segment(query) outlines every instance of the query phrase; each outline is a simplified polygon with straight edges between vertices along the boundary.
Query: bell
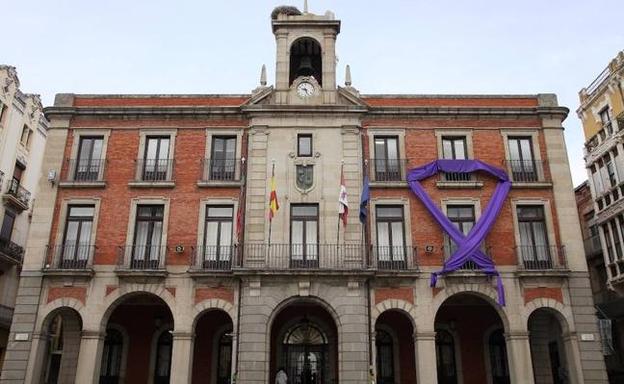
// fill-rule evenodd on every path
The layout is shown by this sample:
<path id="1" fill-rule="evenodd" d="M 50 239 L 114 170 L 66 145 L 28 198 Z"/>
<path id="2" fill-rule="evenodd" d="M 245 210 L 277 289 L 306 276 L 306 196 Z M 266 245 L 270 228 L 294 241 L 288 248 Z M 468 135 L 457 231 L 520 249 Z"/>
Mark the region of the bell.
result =
<path id="1" fill-rule="evenodd" d="M 314 74 L 314 69 L 312 65 L 311 57 L 309 56 L 303 56 L 301 59 L 300 64 L 296 72 L 298 77 L 299 76 L 310 76 Z"/>

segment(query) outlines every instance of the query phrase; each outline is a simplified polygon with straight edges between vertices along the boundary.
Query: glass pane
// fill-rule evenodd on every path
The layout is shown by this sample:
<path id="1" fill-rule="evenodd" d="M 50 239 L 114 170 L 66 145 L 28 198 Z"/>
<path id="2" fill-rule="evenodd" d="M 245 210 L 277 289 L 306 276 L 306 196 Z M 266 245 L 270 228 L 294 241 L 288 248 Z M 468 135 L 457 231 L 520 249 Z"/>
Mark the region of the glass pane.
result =
<path id="1" fill-rule="evenodd" d="M 454 142 L 455 155 L 455 159 L 466 159 L 465 146 L 465 140 L 463 139 L 455 139 Z"/>
<path id="2" fill-rule="evenodd" d="M 67 260 L 69 259 L 73 259 L 74 257 L 77 245 L 77 238 L 78 234 L 79 222 L 68 222 L 67 225 L 64 245 L 63 252 L 63 259 Z"/>
<path id="3" fill-rule="evenodd" d="M 509 139 L 510 160 L 514 161 L 518 161 L 521 160 L 520 153 L 519 145 L 519 141 L 516 139 Z"/>
<path id="4" fill-rule="evenodd" d="M 445 139 L 444 138 L 442 142 L 443 148 L 443 158 L 446 159 L 453 159 L 453 150 L 452 141 Z"/>
<path id="5" fill-rule="evenodd" d="M 532 159 L 531 141 L 528 139 L 521 139 L 520 142 L 522 158 L 525 161 L 531 161 Z"/>
<path id="6" fill-rule="evenodd" d="M 220 260 L 230 260 L 232 237 L 232 222 L 221 222 L 220 251 Z"/>
<path id="7" fill-rule="evenodd" d="M 377 217 L 380 218 L 395 218 L 402 219 L 403 209 L 402 207 L 377 207 Z"/>
<path id="8" fill-rule="evenodd" d="M 299 148 L 299 155 L 303 156 L 307 156 L 311 155 L 311 137 L 309 136 L 300 136 L 298 137 L 299 143 L 298 142 Z"/>
<path id="9" fill-rule="evenodd" d="M 236 144 L 236 138 L 230 138 L 227 140 L 226 147 L 226 159 L 233 159 L 235 158 Z"/>
<path id="10" fill-rule="evenodd" d="M 93 139 L 93 146 L 91 159 L 97 160 L 101 159 L 103 143 L 103 139 L 99 138 L 95 138 L 97 139 Z"/>
<path id="11" fill-rule="evenodd" d="M 226 217 L 231 218 L 233 213 L 233 207 L 209 207 L 208 210 L 208 217 Z"/>
<path id="12" fill-rule="evenodd" d="M 91 239 L 91 234 L 92 222 L 82 222 L 80 234 L 80 238 L 78 243 L 78 247 L 77 258 L 80 260 L 84 260 L 88 259 L 89 250 L 89 246 Z"/>
<path id="13" fill-rule="evenodd" d="M 377 249 L 378 259 L 382 261 L 386 261 L 390 260 L 390 254 L 391 256 L 390 248 L 390 244 L 389 229 L 390 223 L 384 222 L 377 222 Z"/>
<path id="14" fill-rule="evenodd" d="M 318 215 L 318 207 L 314 205 L 301 205 L 297 206 L 293 206 L 292 211 L 292 215 L 298 217 L 311 217 L 316 218 Z"/>
<path id="15" fill-rule="evenodd" d="M 214 221 L 210 221 L 206 223 L 205 236 L 205 246 L 207 247 L 216 246 L 217 244 L 218 229 L 219 223 Z"/>
<path id="16" fill-rule="evenodd" d="M 387 157 L 385 144 L 385 140 L 376 138 L 375 141 L 375 158 L 378 159 L 386 159 Z"/>
<path id="17" fill-rule="evenodd" d="M 291 228 L 291 242 L 292 246 L 291 255 L 292 259 L 300 260 L 303 259 L 303 221 L 292 221 Z"/>
<path id="18" fill-rule="evenodd" d="M 159 159 L 168 159 L 169 157 L 169 138 L 164 138 L 160 139 L 160 144 L 158 156 Z"/>
<path id="19" fill-rule="evenodd" d="M 148 159 L 156 159 L 157 157 L 158 143 L 158 139 L 154 138 L 148 138 L 147 141 L 147 146 L 145 158 Z"/>
<path id="20" fill-rule="evenodd" d="M 398 155 L 398 148 L 397 139 L 395 138 L 388 138 L 387 141 L 387 151 L 388 149 L 387 158 L 390 160 L 397 160 L 399 156 Z"/>
<path id="21" fill-rule="evenodd" d="M 317 237 L 317 221 L 307 221 L 306 224 L 306 248 L 307 259 L 317 259 L 317 242 L 318 244 Z"/>
<path id="22" fill-rule="evenodd" d="M 70 207 L 69 212 L 69 216 L 74 217 L 93 217 L 94 209 L 94 207 Z"/>
<path id="23" fill-rule="evenodd" d="M 391 224 L 392 234 L 392 255 L 394 260 L 405 260 L 404 247 L 403 224 L 400 222 L 394 222 Z"/>
<path id="24" fill-rule="evenodd" d="M 85 138 L 81 140 L 80 145 L 80 151 L 79 156 L 80 162 L 81 164 L 86 163 L 89 158 L 90 158 L 92 151 L 92 147 L 93 141 L 89 138 Z"/>
<path id="25" fill-rule="evenodd" d="M 137 222 L 137 232 L 135 238 L 135 243 L 133 259 L 137 260 L 144 260 L 145 256 L 148 232 L 149 224 L 148 222 Z"/>

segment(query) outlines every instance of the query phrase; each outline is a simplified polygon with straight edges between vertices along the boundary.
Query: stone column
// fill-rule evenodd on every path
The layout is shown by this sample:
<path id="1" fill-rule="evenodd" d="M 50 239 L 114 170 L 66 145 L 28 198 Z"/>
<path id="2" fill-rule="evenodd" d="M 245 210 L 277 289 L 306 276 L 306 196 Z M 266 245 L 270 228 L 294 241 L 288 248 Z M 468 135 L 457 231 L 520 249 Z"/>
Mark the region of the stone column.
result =
<path id="1" fill-rule="evenodd" d="M 289 81 L 290 61 L 288 45 L 288 32 L 281 30 L 275 32 L 277 50 L 276 59 L 276 75 L 275 79 L 276 97 L 276 102 L 279 104 L 285 104 L 287 101 L 287 91 L 289 87 Z"/>
<path id="2" fill-rule="evenodd" d="M 75 379 L 77 383 L 95 383 L 99 382 L 100 371 L 101 367 L 102 354 L 104 345 L 105 334 L 98 331 L 93 331 L 83 330 L 81 334 L 81 339 Z"/>
<path id="3" fill-rule="evenodd" d="M 526 331 L 512 331 L 505 334 L 507 352 L 511 384 L 535 384 L 534 378 L 529 338 L 529 333 Z"/>
<path id="4" fill-rule="evenodd" d="M 417 332 L 414 336 L 415 349 L 417 373 L 417 383 L 437 384 L 437 367 L 435 343 L 435 332 Z"/>
<path id="5" fill-rule="evenodd" d="M 569 378 L 569 384 L 577 384 L 584 383 L 583 372 L 581 365 L 581 361 L 578 340 L 575 333 L 565 333 L 562 338 L 564 347 L 565 355 L 560 357 L 565 358 L 565 363 L 567 363 Z"/>
<path id="6" fill-rule="evenodd" d="M 177 383 L 184 384 L 189 384 L 191 381 L 192 373 L 193 351 L 193 343 L 194 335 L 190 332 L 185 332 L 175 331 L 172 334 L 173 336 L 172 357 L 170 377 Z"/>
<path id="7" fill-rule="evenodd" d="M 324 34 L 324 45 L 322 62 L 323 102 L 327 104 L 335 104 L 336 102 L 335 92 L 336 86 L 336 68 L 335 55 L 336 33 L 335 31 L 326 31 Z"/>

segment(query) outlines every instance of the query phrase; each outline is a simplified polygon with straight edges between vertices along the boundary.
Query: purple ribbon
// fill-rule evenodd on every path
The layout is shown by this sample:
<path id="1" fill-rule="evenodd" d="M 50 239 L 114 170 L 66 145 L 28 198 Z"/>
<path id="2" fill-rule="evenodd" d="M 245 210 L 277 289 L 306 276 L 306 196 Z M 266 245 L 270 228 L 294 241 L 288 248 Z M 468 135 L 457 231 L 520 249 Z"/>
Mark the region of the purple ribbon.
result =
<path id="1" fill-rule="evenodd" d="M 498 216 L 511 187 L 511 183 L 505 171 L 478 160 L 436 160 L 421 167 L 413 169 L 408 173 L 407 179 L 412 191 L 421 201 L 429 212 L 442 228 L 457 245 L 457 249 L 444 264 L 443 269 L 432 273 L 430 284 L 434 288 L 438 276 L 458 270 L 467 262 L 471 261 L 486 274 L 497 277 L 498 300 L 501 307 L 505 305 L 504 290 L 501 277 L 491 258 L 484 254 L 480 249 L 481 244 L 491 230 Z M 499 180 L 491 199 L 480 218 L 468 234 L 464 235 L 447 217 L 430 198 L 419 182 L 440 172 L 455 173 L 471 173 L 478 171 L 487 172 Z"/>

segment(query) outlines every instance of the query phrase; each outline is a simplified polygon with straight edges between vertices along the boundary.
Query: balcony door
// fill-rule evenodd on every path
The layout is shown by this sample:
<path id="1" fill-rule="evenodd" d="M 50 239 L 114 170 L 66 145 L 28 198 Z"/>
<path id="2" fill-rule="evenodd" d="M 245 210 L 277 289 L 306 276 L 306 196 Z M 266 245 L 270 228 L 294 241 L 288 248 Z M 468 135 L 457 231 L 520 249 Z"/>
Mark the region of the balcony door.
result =
<path id="1" fill-rule="evenodd" d="M 446 136 L 442 138 L 442 151 L 443 159 L 452 160 L 465 160 L 468 158 L 467 153 L 467 141 L 465 136 Z M 450 181 L 469 181 L 471 178 L 471 173 L 466 173 L 453 172 L 451 173 L 445 173 L 445 180 Z"/>
<path id="2" fill-rule="evenodd" d="M 230 206 L 207 206 L 206 208 L 203 261 L 203 267 L 210 269 L 223 269 L 229 267 L 231 262 L 232 250 L 233 216 L 234 207 Z"/>
<path id="3" fill-rule="evenodd" d="M 376 220 L 377 238 L 376 253 L 379 268 L 386 269 L 404 269 L 406 265 L 404 226 L 404 215 L 402 206 L 376 206 Z"/>
<path id="4" fill-rule="evenodd" d="M 131 258 L 131 267 L 139 269 L 155 269 L 159 267 L 161 255 L 163 251 L 161 247 L 163 224 L 164 206 L 160 205 L 139 205 L 137 209 L 135 229 L 134 240 Z"/>
<path id="5" fill-rule="evenodd" d="M 447 216 L 452 223 L 466 236 L 467 236 L 474 226 L 476 221 L 475 214 L 475 210 L 473 205 L 447 205 Z M 446 256 L 449 257 L 458 249 L 456 242 L 452 240 L 449 236 L 445 234 L 445 240 L 448 250 Z M 476 269 L 476 265 L 472 261 L 468 261 L 462 268 Z"/>
<path id="6" fill-rule="evenodd" d="M 210 180 L 218 180 L 229 181 L 235 179 L 236 163 L 236 136 L 215 136 L 212 140 L 210 167 Z"/>
<path id="7" fill-rule="evenodd" d="M 94 181 L 99 179 L 100 175 L 100 163 L 102 154 L 103 140 L 103 136 L 96 136 L 92 137 L 80 137 L 78 156 L 76 164 L 74 179 L 78 181 Z"/>
<path id="8" fill-rule="evenodd" d="M 16 217 L 15 213 L 9 209 L 5 209 L 5 213 L 0 231 L 0 241 L 8 242 L 12 239 L 12 234 Z"/>
<path id="9" fill-rule="evenodd" d="M 169 152 L 170 142 L 170 136 L 148 136 L 146 139 L 145 152 L 143 162 L 143 180 L 148 181 L 160 181 L 168 179 L 168 173 L 170 166 Z"/>
<path id="10" fill-rule="evenodd" d="M 520 247 L 524 265 L 526 268 L 535 269 L 552 268 L 552 262 L 547 234 L 547 230 L 543 206 L 517 206 L 517 213 L 520 236 Z"/>
<path id="11" fill-rule="evenodd" d="M 91 243 L 91 239 L 94 211 L 94 206 L 74 205 L 68 207 L 68 211 L 62 247 L 62 259 L 60 262 L 60 268 L 78 269 L 86 267 L 90 255 Z"/>
<path id="12" fill-rule="evenodd" d="M 401 172 L 398 145 L 398 136 L 376 136 L 374 139 L 374 146 L 375 156 L 374 163 L 375 181 L 397 181 L 401 180 Z"/>
<path id="13" fill-rule="evenodd" d="M 297 204 L 291 206 L 291 210 L 290 257 L 290 266 L 295 268 L 318 267 L 319 263 L 318 252 L 319 212 L 318 204 Z"/>
<path id="14" fill-rule="evenodd" d="M 532 147 L 532 139 L 529 137 L 510 137 L 508 141 L 509 150 L 512 175 L 513 181 L 526 182 L 534 182 L 538 180 L 535 160 L 534 159 Z"/>

